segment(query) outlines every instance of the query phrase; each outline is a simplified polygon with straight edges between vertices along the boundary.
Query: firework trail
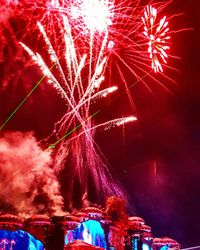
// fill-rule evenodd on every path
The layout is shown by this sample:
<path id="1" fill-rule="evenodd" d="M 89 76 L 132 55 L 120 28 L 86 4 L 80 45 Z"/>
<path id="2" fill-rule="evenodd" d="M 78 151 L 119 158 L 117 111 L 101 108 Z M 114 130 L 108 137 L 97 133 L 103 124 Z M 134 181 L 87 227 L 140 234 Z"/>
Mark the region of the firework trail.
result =
<path id="1" fill-rule="evenodd" d="M 54 170 L 58 175 L 66 171 L 68 175 L 68 183 L 65 192 L 66 207 L 73 206 L 73 193 L 77 180 L 81 194 L 90 193 L 89 185 L 93 186 L 100 200 L 111 194 L 124 196 L 123 191 L 113 179 L 100 150 L 94 139 L 96 129 L 101 128 L 107 129 L 111 127 L 118 126 L 136 120 L 134 116 L 116 119 L 96 125 L 91 117 L 92 104 L 100 98 L 104 98 L 118 89 L 111 84 L 112 70 L 116 66 L 119 77 L 125 85 L 126 92 L 134 110 L 134 103 L 123 72 L 121 68 L 121 63 L 139 81 L 149 88 L 141 75 L 146 75 L 153 70 L 158 73 L 163 71 L 162 64 L 166 62 L 168 46 L 164 44 L 168 38 L 167 22 L 163 18 L 158 25 L 156 7 L 150 6 L 142 7 L 139 0 L 131 2 L 124 0 L 117 3 L 113 0 L 72 0 L 66 1 L 62 0 L 40 1 L 35 2 L 27 0 L 28 1 L 12 1 L 12 5 L 20 9 L 21 13 L 26 13 L 29 30 L 21 37 L 20 45 L 29 55 L 33 62 L 37 65 L 48 80 L 49 84 L 54 87 L 66 104 L 66 111 L 62 118 L 56 123 L 52 133 L 45 142 L 50 144 L 63 138 L 55 147 L 52 154 L 54 158 Z M 73 134 L 69 139 L 63 136 L 75 128 L 80 123 L 79 129 L 74 130 Z M 162 85 L 151 73 L 147 75 Z M 38 36 L 36 41 L 31 41 L 30 36 Z M 51 65 L 55 65 L 53 71 L 49 70 Z M 158 9 L 163 10 L 166 3 Z M 115 60 L 114 66 L 109 65 Z M 109 84 L 105 89 L 105 83 Z"/>
<path id="2" fill-rule="evenodd" d="M 78 179 L 81 187 L 81 193 L 89 192 L 89 180 L 91 177 L 97 194 L 101 190 L 102 198 L 114 194 L 123 196 L 123 193 L 113 180 L 106 165 L 102 160 L 100 155 L 101 153 L 94 140 L 94 131 L 99 127 L 104 127 L 108 130 L 108 127 L 117 126 L 135 120 L 135 117 L 129 117 L 117 119 L 101 124 L 95 126 L 89 117 L 92 102 L 99 98 L 105 97 L 118 88 L 114 86 L 104 89 L 100 89 L 101 84 L 104 80 L 104 70 L 108 60 L 104 53 L 107 43 L 107 34 L 105 33 L 102 41 L 102 45 L 98 47 L 99 53 L 93 53 L 94 39 L 89 46 L 89 56 L 87 51 L 82 55 L 78 54 L 69 22 L 67 17 L 63 14 L 60 26 L 63 33 L 63 56 L 65 56 L 64 63 L 57 54 L 57 50 L 53 46 L 49 37 L 43 25 L 39 22 L 37 24 L 38 28 L 44 39 L 50 62 L 56 64 L 56 72 L 52 73 L 43 58 L 39 53 L 35 53 L 23 43 L 21 43 L 22 47 L 26 50 L 33 60 L 40 68 L 43 73 L 47 76 L 49 84 L 55 87 L 59 94 L 66 102 L 66 106 L 67 110 L 64 116 L 56 123 L 55 128 L 51 136 L 58 139 L 79 123 L 82 125 L 81 130 L 73 133 L 73 139 L 69 140 L 64 140 L 58 144 L 54 154 L 55 163 L 54 168 L 58 174 L 64 167 L 66 162 L 70 163 L 67 167 L 73 169 L 70 170 L 71 186 L 69 189 L 73 195 L 73 191 L 74 180 Z M 88 75 L 84 80 L 85 70 Z M 93 26 L 91 31 L 94 32 Z"/>
<path id="3" fill-rule="evenodd" d="M 5 1 L 1 0 L 0 2 L 7 2 L 4 9 L 11 9 L 12 15 L 16 15 L 19 20 L 19 26 L 16 22 L 13 28 L 18 31 L 18 37 L 31 47 L 34 51 L 41 47 L 41 38 L 43 41 L 43 34 L 39 35 L 36 30 L 36 23 L 40 22 L 44 27 L 52 44 L 56 49 L 58 58 L 63 57 L 63 29 L 62 20 L 64 15 L 68 20 L 69 26 L 72 34 L 76 50 L 78 47 L 78 54 L 86 51 L 90 60 L 90 70 L 96 66 L 91 63 L 98 57 L 100 61 L 102 53 L 109 58 L 109 65 L 104 69 L 107 76 L 110 75 L 109 79 L 116 79 L 121 78 L 123 82 L 126 78 L 122 65 L 125 67 L 127 72 L 143 84 L 151 91 L 150 85 L 142 76 L 148 74 L 148 78 L 153 80 L 160 85 L 167 89 L 162 83 L 162 77 L 171 78 L 160 72 L 160 78 L 151 73 L 156 67 L 152 70 L 152 65 L 159 62 L 159 72 L 163 66 L 170 68 L 165 62 L 166 58 L 166 53 L 164 56 L 164 60 L 162 59 L 164 52 L 165 54 L 167 49 L 163 48 L 163 52 L 158 49 L 164 40 L 167 36 L 160 42 L 153 43 L 151 40 L 153 35 L 156 35 L 156 39 L 160 38 L 162 32 L 155 34 L 157 26 L 159 26 L 158 18 L 162 19 L 162 12 L 171 2 L 172 0 L 154 3 L 151 0 L 151 5 L 147 6 L 142 6 L 139 0 L 132 1 L 128 0 L 115 1 L 113 0 L 83 0 L 79 1 L 75 0 L 70 0 L 46 1 L 40 0 L 36 3 L 31 0 L 11 1 Z M 156 51 L 152 51 L 152 60 L 149 55 L 150 47 L 156 48 L 159 53 L 156 58 Z M 130 103 L 133 103 L 130 91 L 126 88 Z M 146 26 L 149 34 L 143 34 Z M 153 12 L 153 8 L 156 13 L 156 17 L 152 18 Z M 154 20 L 154 24 L 150 25 L 150 19 Z M 33 42 L 31 37 L 38 36 Z M 92 73 L 91 71 L 87 80 L 89 81 Z M 42 57 L 46 56 L 43 50 Z M 166 33 L 173 33 L 172 30 Z M 164 45 L 169 47 L 169 44 Z M 164 25 L 168 22 L 165 21 Z"/>

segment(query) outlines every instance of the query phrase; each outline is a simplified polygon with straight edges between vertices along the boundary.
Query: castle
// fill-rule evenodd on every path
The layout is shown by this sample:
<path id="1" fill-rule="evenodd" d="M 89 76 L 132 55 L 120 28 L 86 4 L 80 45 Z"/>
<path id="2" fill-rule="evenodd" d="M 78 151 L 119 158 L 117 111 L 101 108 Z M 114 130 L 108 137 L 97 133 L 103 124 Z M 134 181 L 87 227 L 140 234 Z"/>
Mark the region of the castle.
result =
<path id="1" fill-rule="evenodd" d="M 62 216 L 57 216 L 49 217 L 46 215 L 34 215 L 26 219 L 24 219 L 18 216 L 5 213 L 0 214 L 0 250 L 68 250 L 97 249 L 101 250 L 105 249 L 128 250 L 134 249 L 135 250 L 161 250 L 170 249 L 176 250 L 180 249 L 180 245 L 174 240 L 168 237 L 160 238 L 153 237 L 150 226 L 145 225 L 145 221 L 141 218 L 136 216 L 128 217 L 124 210 L 123 204 L 120 199 L 111 197 L 105 209 L 97 207 L 88 207 L 68 213 Z"/>

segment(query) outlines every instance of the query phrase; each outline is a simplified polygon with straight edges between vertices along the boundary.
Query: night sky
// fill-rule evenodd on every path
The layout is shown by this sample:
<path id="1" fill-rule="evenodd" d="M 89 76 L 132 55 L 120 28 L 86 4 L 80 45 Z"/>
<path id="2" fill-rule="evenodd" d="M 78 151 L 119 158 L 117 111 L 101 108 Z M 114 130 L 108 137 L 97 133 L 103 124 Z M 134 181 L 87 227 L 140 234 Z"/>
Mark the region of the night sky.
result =
<path id="1" fill-rule="evenodd" d="M 119 179 L 129 195 L 132 211 L 137 215 L 143 217 L 148 225 L 152 226 L 153 231 L 156 236 L 168 236 L 177 240 L 185 247 L 200 245 L 200 218 L 199 214 L 200 208 L 200 189 L 199 185 L 200 177 L 200 60 L 200 0 L 176 0 L 166 9 L 170 13 L 183 13 L 172 25 L 175 30 L 184 28 L 189 29 L 173 36 L 173 44 L 170 53 L 177 56 L 181 59 L 169 59 L 169 63 L 180 72 L 169 72 L 177 84 L 167 82 L 170 93 L 151 81 L 152 94 L 142 84 L 137 84 L 130 90 L 137 108 L 136 114 L 139 120 L 135 123 L 105 131 L 97 133 L 96 138 L 97 142 L 108 161 L 115 177 Z M 5 127 L 3 131 L 26 131 L 33 130 L 39 140 L 51 132 L 54 122 L 60 117 L 64 110 L 61 101 L 57 98 L 54 90 L 48 87 L 47 91 L 36 91 L 32 97 L 20 109 Z M 25 71 L 23 67 L 25 59 L 19 60 L 14 56 L 13 63 L 10 55 L 17 53 L 8 39 L 10 46 L 5 46 L 8 57 L 1 57 L 0 66 L 0 82 L 4 83 L 7 73 L 14 79 L 16 70 L 23 72 L 19 79 L 15 79 L 12 87 L 1 88 L 0 99 L 0 120 L 2 124 L 11 112 L 30 89 L 19 84 L 24 79 L 28 82 L 27 86 L 31 84 L 33 73 L 36 78 L 40 76 L 39 72 L 35 72 L 35 68 L 30 67 Z M 104 103 L 101 111 L 97 120 L 109 119 L 117 116 L 133 114 L 126 94 L 116 95 L 115 98 Z M 131 76 L 128 83 L 132 84 Z"/>

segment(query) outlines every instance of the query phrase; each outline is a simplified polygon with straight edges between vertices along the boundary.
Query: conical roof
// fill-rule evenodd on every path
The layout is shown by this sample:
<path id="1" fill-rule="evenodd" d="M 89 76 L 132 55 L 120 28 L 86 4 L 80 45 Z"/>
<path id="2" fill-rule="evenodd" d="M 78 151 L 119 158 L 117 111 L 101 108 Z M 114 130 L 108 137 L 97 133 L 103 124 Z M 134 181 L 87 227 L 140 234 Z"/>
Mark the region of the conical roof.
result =
<path id="1" fill-rule="evenodd" d="M 87 249 L 89 250 L 89 249 L 93 250 L 91 249 L 100 250 L 104 248 L 101 248 L 97 247 L 85 242 L 80 240 L 77 240 L 73 242 L 68 244 L 68 245 L 65 246 L 65 249 L 78 249 L 76 250 L 81 249 Z"/>

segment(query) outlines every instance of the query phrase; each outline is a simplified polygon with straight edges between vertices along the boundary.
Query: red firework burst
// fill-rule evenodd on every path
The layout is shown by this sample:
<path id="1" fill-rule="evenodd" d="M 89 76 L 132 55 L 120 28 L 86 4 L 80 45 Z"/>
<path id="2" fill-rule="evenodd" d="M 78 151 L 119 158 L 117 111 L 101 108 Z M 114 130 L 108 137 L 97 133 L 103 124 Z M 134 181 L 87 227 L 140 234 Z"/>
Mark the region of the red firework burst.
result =
<path id="1" fill-rule="evenodd" d="M 163 72 L 162 62 L 163 63 L 167 64 L 167 59 L 168 57 L 167 52 L 169 49 L 169 41 L 170 37 L 169 34 L 168 21 L 166 20 L 166 16 L 165 16 L 159 21 L 158 22 L 157 15 L 157 9 L 151 6 L 147 6 L 145 9 L 143 18 L 142 19 L 144 26 L 144 33 L 143 31 L 144 36 L 148 39 L 148 51 L 150 58 L 152 62 L 152 69 L 156 72 Z"/>

